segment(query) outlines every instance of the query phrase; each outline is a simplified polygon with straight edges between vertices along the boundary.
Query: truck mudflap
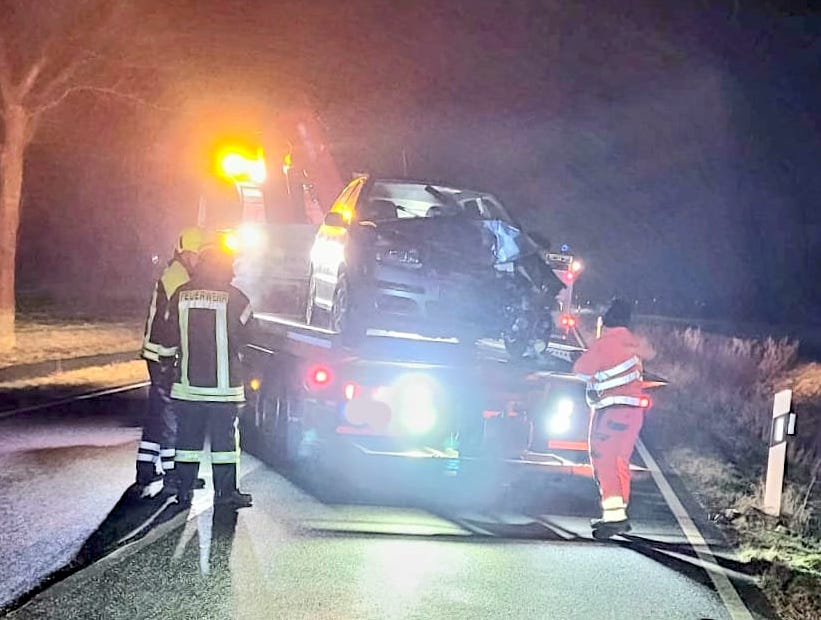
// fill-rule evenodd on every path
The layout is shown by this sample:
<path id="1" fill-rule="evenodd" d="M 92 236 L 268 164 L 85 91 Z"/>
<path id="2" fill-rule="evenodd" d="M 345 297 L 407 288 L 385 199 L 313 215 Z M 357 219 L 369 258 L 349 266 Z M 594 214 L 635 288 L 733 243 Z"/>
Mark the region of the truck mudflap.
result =
<path id="1" fill-rule="evenodd" d="M 526 451 L 518 457 L 463 456 L 454 450 L 442 450 L 428 447 L 404 450 L 385 450 L 370 448 L 352 439 L 352 445 L 363 455 L 369 457 L 396 459 L 441 460 L 444 466 L 444 473 L 455 475 L 460 471 L 473 465 L 484 465 L 491 464 L 524 469 L 540 473 L 587 478 L 593 478 L 592 466 L 588 463 L 575 461 L 555 454 Z M 640 480 L 649 477 L 650 473 L 646 467 L 631 463 L 630 468 L 633 478 Z"/>

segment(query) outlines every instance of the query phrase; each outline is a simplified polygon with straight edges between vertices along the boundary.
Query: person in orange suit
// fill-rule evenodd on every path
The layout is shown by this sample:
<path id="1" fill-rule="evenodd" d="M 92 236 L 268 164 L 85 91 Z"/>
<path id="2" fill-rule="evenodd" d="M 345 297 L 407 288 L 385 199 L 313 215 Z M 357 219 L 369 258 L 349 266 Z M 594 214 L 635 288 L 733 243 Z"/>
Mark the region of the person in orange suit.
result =
<path id="1" fill-rule="evenodd" d="M 643 381 L 643 362 L 655 356 L 652 347 L 630 331 L 631 305 L 622 299 L 614 299 L 604 317 L 602 334 L 574 364 L 574 372 L 586 382 L 587 401 L 592 410 L 589 432 L 589 450 L 594 476 L 599 488 L 601 499 L 602 517 L 591 522 L 595 538 L 604 538 L 628 532 L 631 528 L 627 513 L 630 490 L 630 460 L 643 423 L 644 409 L 650 402 L 642 395 Z"/>

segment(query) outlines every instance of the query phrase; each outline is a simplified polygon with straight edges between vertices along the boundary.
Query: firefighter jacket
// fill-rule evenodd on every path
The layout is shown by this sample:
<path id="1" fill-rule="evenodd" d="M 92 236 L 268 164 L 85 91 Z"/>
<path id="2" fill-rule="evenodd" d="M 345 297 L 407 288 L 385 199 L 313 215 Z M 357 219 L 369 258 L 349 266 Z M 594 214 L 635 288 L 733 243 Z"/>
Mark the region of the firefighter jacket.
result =
<path id="1" fill-rule="evenodd" d="M 168 357 L 170 353 L 158 344 L 157 326 L 169 319 L 169 300 L 178 288 L 189 281 L 189 273 L 180 261 L 175 258 L 170 261 L 155 285 L 146 322 L 141 355 L 145 359 L 151 362 L 159 362 L 161 357 Z"/>
<path id="2" fill-rule="evenodd" d="M 576 362 L 573 369 L 576 374 L 585 380 L 588 404 L 595 409 L 602 409 L 613 405 L 632 406 L 640 406 L 643 384 L 643 359 L 651 359 L 654 353 L 647 343 L 637 337 L 628 329 L 624 327 L 605 328 L 601 338 L 593 342 L 590 347 Z"/>
<path id="3" fill-rule="evenodd" d="M 163 323 L 159 340 L 163 353 L 178 357 L 178 369 L 171 390 L 171 397 L 177 400 L 215 402 L 245 402 L 244 383 L 241 369 L 240 352 L 248 340 L 249 323 L 252 313 L 250 302 L 242 292 L 230 285 L 209 283 L 206 278 L 196 278 L 176 290 L 169 303 L 169 320 Z"/>

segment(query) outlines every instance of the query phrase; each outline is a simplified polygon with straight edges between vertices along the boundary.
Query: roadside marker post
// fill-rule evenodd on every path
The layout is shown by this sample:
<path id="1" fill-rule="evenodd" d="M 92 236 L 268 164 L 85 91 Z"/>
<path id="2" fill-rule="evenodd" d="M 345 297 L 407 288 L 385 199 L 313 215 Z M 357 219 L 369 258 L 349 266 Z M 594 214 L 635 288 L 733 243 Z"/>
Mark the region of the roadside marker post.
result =
<path id="1" fill-rule="evenodd" d="M 763 504 L 762 509 L 764 513 L 777 517 L 781 514 L 782 493 L 785 471 L 787 444 L 787 436 L 795 434 L 795 413 L 791 412 L 792 390 L 786 389 L 775 394 L 773 406 L 773 416 L 771 428 L 769 447 L 769 454 Z"/>

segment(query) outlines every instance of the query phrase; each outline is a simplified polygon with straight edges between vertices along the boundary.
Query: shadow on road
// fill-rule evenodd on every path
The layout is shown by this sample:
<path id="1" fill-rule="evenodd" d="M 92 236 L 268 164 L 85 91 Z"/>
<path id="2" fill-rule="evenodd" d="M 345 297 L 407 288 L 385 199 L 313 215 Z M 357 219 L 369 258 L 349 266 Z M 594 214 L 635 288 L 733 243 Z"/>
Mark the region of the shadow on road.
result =
<path id="1" fill-rule="evenodd" d="M 145 536 L 160 523 L 168 521 L 181 512 L 171 496 L 162 493 L 152 498 L 140 499 L 135 496 L 132 489 L 127 489 L 100 525 L 85 542 L 70 562 L 44 579 L 37 587 L 0 609 L 1 614 L 21 606 L 45 590 L 120 548 Z"/>

